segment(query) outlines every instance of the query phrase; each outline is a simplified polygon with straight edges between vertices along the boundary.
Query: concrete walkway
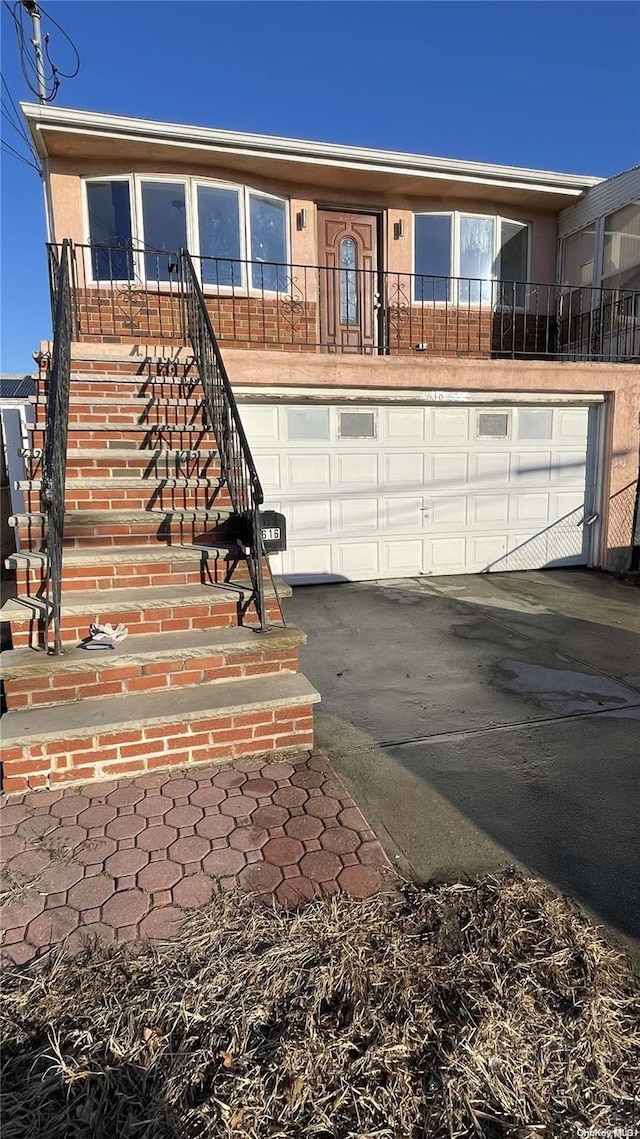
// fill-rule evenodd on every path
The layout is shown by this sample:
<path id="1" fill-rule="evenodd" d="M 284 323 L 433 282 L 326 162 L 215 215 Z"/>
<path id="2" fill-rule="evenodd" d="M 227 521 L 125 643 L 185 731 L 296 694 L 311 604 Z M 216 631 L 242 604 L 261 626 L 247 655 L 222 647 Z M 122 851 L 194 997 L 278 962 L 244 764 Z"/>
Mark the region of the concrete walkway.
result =
<path id="1" fill-rule="evenodd" d="M 161 773 L 110 784 L 98 783 L 74 790 L 33 792 L 1 801 L 0 810 L 1 959 L 4 965 L 19 965 L 57 944 L 72 952 L 94 935 L 117 941 L 172 938 L 178 930 L 185 909 L 207 903 L 216 890 L 240 888 L 281 904 L 298 905 L 318 894 L 343 890 L 356 898 L 370 896 L 394 879 L 392 868 L 376 837 L 324 756 L 306 753 L 288 761 L 269 762 L 256 758 L 182 772 Z"/>

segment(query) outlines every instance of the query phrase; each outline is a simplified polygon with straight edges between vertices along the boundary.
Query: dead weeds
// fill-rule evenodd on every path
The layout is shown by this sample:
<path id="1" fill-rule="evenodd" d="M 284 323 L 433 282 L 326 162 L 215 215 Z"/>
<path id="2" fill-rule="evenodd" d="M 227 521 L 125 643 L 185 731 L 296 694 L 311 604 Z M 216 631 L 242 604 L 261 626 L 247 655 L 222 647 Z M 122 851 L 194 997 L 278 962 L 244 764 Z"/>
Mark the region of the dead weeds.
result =
<path id="1" fill-rule="evenodd" d="M 0 1011 L 3 1042 L 3 1139 L 300 1139 L 407 1139 L 473 1136 L 576 1136 L 578 1128 L 640 1127 L 640 989 L 625 961 L 568 902 L 540 883 L 514 875 L 465 885 L 414 887 L 360 902 L 342 896 L 319 899 L 297 912 L 270 908 L 245 897 L 226 895 L 191 915 L 178 940 L 158 946 L 91 946 L 72 959 L 59 953 L 6 975 Z"/>

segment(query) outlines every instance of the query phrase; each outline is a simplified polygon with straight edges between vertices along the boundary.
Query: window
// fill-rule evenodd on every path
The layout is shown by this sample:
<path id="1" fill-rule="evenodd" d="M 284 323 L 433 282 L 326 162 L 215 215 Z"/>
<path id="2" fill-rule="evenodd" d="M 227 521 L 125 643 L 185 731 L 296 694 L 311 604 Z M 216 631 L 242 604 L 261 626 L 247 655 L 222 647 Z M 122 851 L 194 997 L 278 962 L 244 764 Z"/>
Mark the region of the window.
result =
<path id="1" fill-rule="evenodd" d="M 198 185 L 197 190 L 197 206 L 199 246 L 203 284 L 207 284 L 242 287 L 244 275 L 241 262 L 240 196 L 237 190 L 208 185 Z"/>
<path id="2" fill-rule="evenodd" d="M 604 241 L 602 275 L 602 287 L 620 290 L 640 290 L 640 201 L 634 201 L 604 219 Z"/>
<path id="3" fill-rule="evenodd" d="M 340 243 L 339 252 L 340 280 L 339 284 L 340 294 L 340 322 L 344 325 L 357 324 L 357 304 L 356 271 L 357 249 L 355 240 L 350 237 L 344 237 Z"/>
<path id="4" fill-rule="evenodd" d="M 375 424 L 375 413 L 371 411 L 339 411 L 339 437 L 353 439 L 363 438 L 372 439 L 376 437 Z"/>
<path id="5" fill-rule="evenodd" d="M 288 439 L 294 441 L 299 440 L 316 439 L 329 440 L 329 408 L 314 408 L 310 409 L 298 408 L 287 408 L 287 433 Z"/>
<path id="6" fill-rule="evenodd" d="M 564 248 L 562 281 L 564 285 L 576 287 L 585 286 L 590 287 L 593 283 L 595 240 L 595 223 L 573 234 L 565 239 Z"/>
<path id="7" fill-rule="evenodd" d="M 284 201 L 263 197 L 249 193 L 249 214 L 250 244 L 252 267 L 252 286 L 256 289 L 281 292 L 285 291 L 287 278 L 286 263 L 286 239 L 285 228 L 286 210 Z"/>
<path id="8" fill-rule="evenodd" d="M 449 299 L 450 279 L 452 275 L 451 255 L 452 247 L 452 217 L 443 215 L 415 215 L 415 258 L 414 299 L 418 301 L 445 301 Z"/>
<path id="9" fill-rule="evenodd" d="M 480 438 L 507 438 L 509 430 L 509 414 L 506 412 L 477 412 L 477 436 Z"/>
<path id="10" fill-rule="evenodd" d="M 492 292 L 491 281 L 493 276 L 494 254 L 494 219 L 464 216 L 460 220 L 460 278 L 471 278 L 460 282 L 460 303 L 490 304 Z"/>
<path id="11" fill-rule="evenodd" d="M 133 276 L 133 257 L 129 249 L 132 237 L 130 199 L 130 189 L 128 181 L 95 181 L 87 184 L 87 206 L 90 243 L 92 247 L 91 258 L 92 271 L 94 280 L 130 280 Z"/>
<path id="12" fill-rule="evenodd" d="M 181 181 L 133 176 L 127 178 L 86 180 L 86 193 L 89 243 L 91 247 L 92 280 L 132 280 L 139 274 L 150 282 L 167 282 L 172 278 L 179 251 L 185 247 L 192 250 L 201 271 L 203 285 L 224 288 L 250 288 L 264 292 L 285 292 L 289 285 L 288 250 L 288 210 L 286 201 L 240 187 L 236 188 L 186 179 Z"/>
<path id="13" fill-rule="evenodd" d="M 529 227 L 527 223 L 503 218 L 457 213 L 448 214 L 416 214 L 414 220 L 414 301 L 427 303 L 451 301 L 455 303 L 475 305 L 490 305 L 496 296 L 501 303 L 514 307 L 525 307 L 527 293 L 529 246 Z M 505 283 L 498 291 L 492 286 L 495 280 Z"/>
<path id="14" fill-rule="evenodd" d="M 153 280 L 168 281 L 178 252 L 187 246 L 186 209 L 185 184 L 160 181 L 148 181 L 141 184 L 142 219 L 145 249 L 145 276 Z"/>

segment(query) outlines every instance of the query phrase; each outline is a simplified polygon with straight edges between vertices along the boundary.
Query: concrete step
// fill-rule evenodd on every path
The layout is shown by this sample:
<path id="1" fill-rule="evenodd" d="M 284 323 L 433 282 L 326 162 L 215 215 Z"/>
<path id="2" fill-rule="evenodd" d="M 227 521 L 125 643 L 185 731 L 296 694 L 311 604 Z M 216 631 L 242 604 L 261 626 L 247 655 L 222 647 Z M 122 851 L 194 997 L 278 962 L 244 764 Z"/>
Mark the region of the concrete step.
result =
<path id="1" fill-rule="evenodd" d="M 3 785 L 5 792 L 23 791 L 35 787 L 81 784 L 94 780 L 141 774 L 159 769 L 228 760 L 254 754 L 279 752 L 311 747 L 313 739 L 313 706 L 321 698 L 313 686 L 299 673 L 230 681 L 225 684 L 178 688 L 168 701 L 165 691 L 81 701 L 56 708 L 39 708 L 8 713 L 3 720 Z"/>
<path id="2" fill-rule="evenodd" d="M 155 508 L 203 510 L 214 506 L 230 510 L 231 502 L 223 481 L 220 477 L 194 478 L 122 478 L 105 476 L 104 478 L 71 478 L 66 480 L 65 495 L 65 506 L 68 511 L 99 509 L 114 511 L 118 510 Z M 26 512 L 39 512 L 41 504 L 41 479 L 26 479 L 17 481 L 15 486 L 23 492 Z"/>
<path id="3" fill-rule="evenodd" d="M 251 602 L 252 592 L 250 586 L 235 582 L 224 586 L 202 584 L 180 587 L 173 586 L 120 588 L 102 593 L 64 591 L 62 601 L 62 642 L 64 646 L 74 646 L 88 635 L 91 623 L 124 623 L 132 634 L 167 634 L 179 631 L 220 628 L 240 625 L 246 627 L 256 624 L 256 614 Z M 13 647 L 27 646 L 37 650 L 42 646 L 46 605 L 41 598 L 19 595 L 4 602 L 0 610 L 0 626 L 5 633 L 9 629 Z M 265 585 L 265 600 L 268 620 L 277 624 L 281 619 L 275 591 L 268 581 Z M 283 599 L 292 594 L 291 588 L 279 578 L 276 582 L 278 595 Z"/>
<path id="4" fill-rule="evenodd" d="M 28 648 L 10 649 L 0 653 L 0 680 L 3 684 L 5 706 L 8 711 L 56 705 L 86 699 L 100 699 L 146 691 L 173 691 L 182 686 L 217 683 L 254 676 L 297 671 L 299 650 L 307 638 L 295 626 L 271 629 L 262 633 L 236 627 L 175 632 L 165 636 L 154 634 L 129 636 L 112 650 L 97 651 L 72 648 L 59 657 L 36 652 Z"/>
<path id="5" fill-rule="evenodd" d="M 105 372 L 71 372 L 71 394 L 75 397 L 100 396 L 109 398 L 115 395 L 126 398 L 135 397 L 156 397 L 187 398 L 203 396 L 202 386 L 197 371 L 191 369 L 186 375 L 182 367 L 179 375 L 160 375 L 154 367 L 146 367 L 144 371 L 129 375 Z M 48 381 L 46 377 L 41 377 L 37 384 L 35 403 L 46 400 L 48 389 Z"/>
<path id="6" fill-rule="evenodd" d="M 116 546 L 166 543 L 164 544 L 216 543 L 228 530 L 233 513 L 230 509 L 178 510 L 146 509 L 141 510 L 70 511 L 65 514 L 63 547 Z M 12 515 L 7 522 L 17 530 L 21 550 L 44 550 L 47 530 L 46 515 L 40 512 Z"/>

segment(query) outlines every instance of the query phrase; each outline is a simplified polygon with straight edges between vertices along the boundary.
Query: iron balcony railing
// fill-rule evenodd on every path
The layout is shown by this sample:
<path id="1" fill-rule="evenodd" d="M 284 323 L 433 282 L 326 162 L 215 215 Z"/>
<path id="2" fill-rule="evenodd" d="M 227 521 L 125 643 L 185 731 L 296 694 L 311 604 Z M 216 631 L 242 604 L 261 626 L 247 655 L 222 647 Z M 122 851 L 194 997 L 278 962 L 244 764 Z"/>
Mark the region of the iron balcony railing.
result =
<path id="1" fill-rule="evenodd" d="M 73 250 L 70 241 L 64 241 L 59 249 L 49 249 L 49 257 L 53 322 L 53 346 L 48 381 L 47 406 L 41 489 L 41 508 L 46 517 L 46 543 L 47 563 L 41 595 L 45 603 L 44 634 L 44 646 L 49 653 L 58 654 L 62 653 L 60 620 L 61 614 L 62 556 L 63 546 L 71 357 L 71 343 L 78 333 L 74 331 L 73 302 Z"/>
<path id="2" fill-rule="evenodd" d="M 234 511 L 236 532 L 246 550 L 247 563 L 252 587 L 252 597 L 258 617 L 260 632 L 267 628 L 264 585 L 266 571 L 271 579 L 276 598 L 277 594 L 264 548 L 260 515 L 260 508 L 264 500 L 263 491 L 213 328 L 203 292 L 191 257 L 187 251 L 179 255 L 179 283 L 184 302 L 184 328 L 191 346 L 203 388 L 208 422 L 215 435 L 220 456 L 221 474 L 226 484 Z M 280 617 L 284 625 L 284 617 L 280 606 Z"/>
<path id="3" fill-rule="evenodd" d="M 191 262 L 219 343 L 233 346 L 359 354 L 461 356 L 494 358 L 624 362 L 640 360 L 640 291 L 596 288 L 571 288 L 554 284 L 433 276 L 400 272 L 361 270 L 191 256 Z M 74 315 L 80 339 L 129 341 L 137 337 L 152 342 L 181 342 L 184 335 L 178 253 L 125 246 L 75 245 Z"/>

